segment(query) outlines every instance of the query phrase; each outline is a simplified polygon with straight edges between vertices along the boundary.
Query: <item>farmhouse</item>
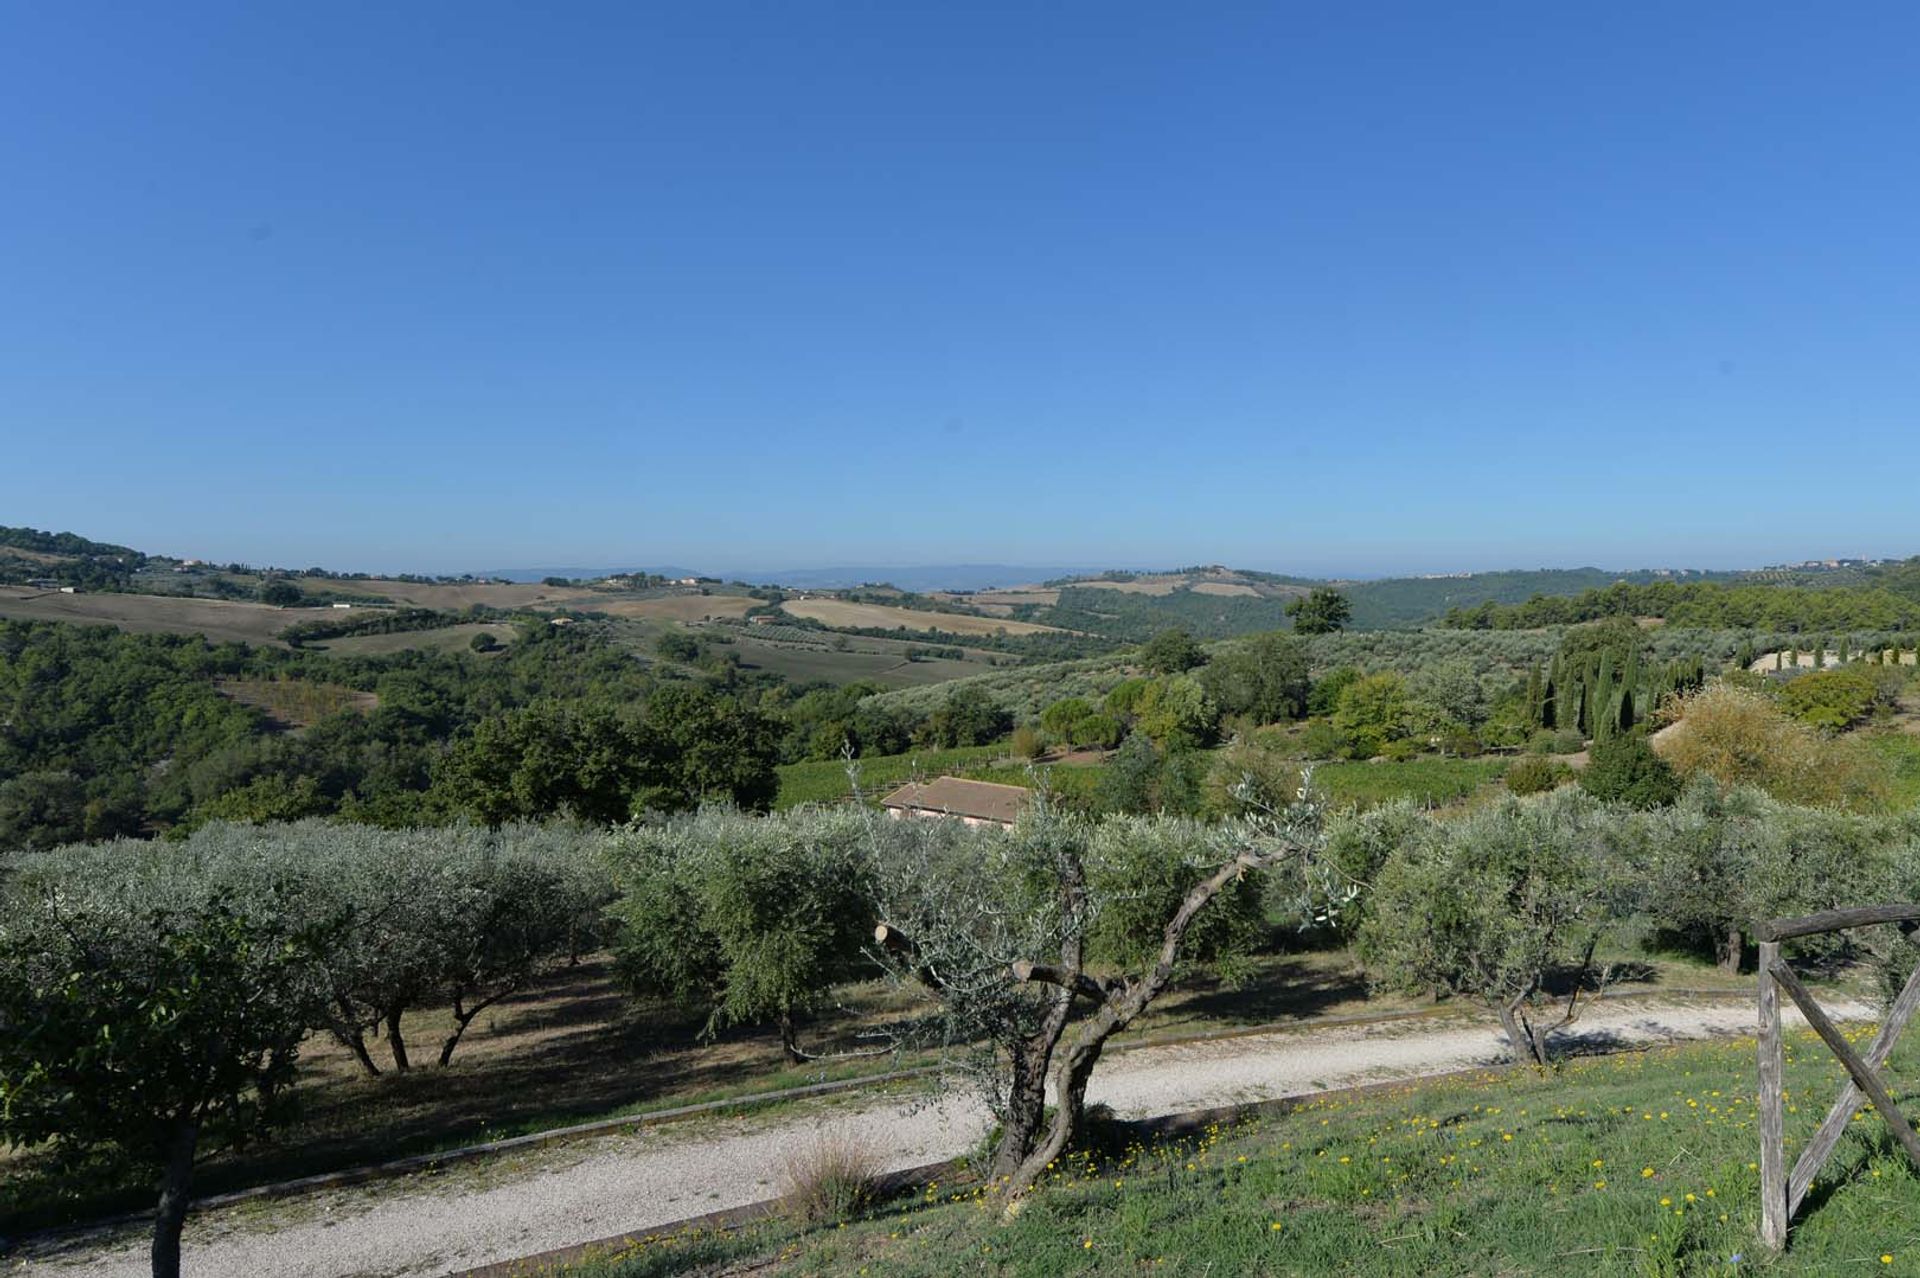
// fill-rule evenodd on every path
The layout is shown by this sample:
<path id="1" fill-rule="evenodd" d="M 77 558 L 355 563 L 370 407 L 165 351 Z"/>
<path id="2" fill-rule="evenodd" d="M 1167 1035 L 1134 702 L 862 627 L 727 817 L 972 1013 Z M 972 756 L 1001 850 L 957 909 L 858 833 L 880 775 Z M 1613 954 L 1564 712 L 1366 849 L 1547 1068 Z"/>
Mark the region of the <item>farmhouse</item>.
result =
<path id="1" fill-rule="evenodd" d="M 925 782 L 910 782 L 884 797 L 880 804 L 893 818 L 952 818 L 972 826 L 988 825 L 1011 826 L 1032 796 L 1025 787 L 948 777 L 943 777 Z"/>

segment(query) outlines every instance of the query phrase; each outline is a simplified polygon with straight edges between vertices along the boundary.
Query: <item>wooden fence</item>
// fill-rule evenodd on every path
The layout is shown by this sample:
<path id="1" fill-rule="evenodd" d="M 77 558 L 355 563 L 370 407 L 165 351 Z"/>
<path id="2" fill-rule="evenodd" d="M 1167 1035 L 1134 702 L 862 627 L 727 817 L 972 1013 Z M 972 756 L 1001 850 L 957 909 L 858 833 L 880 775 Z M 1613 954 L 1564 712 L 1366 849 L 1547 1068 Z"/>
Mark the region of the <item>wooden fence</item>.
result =
<path id="1" fill-rule="evenodd" d="M 1776 1252 L 1785 1246 L 1792 1217 L 1798 1212 L 1816 1175 L 1832 1153 L 1863 1098 L 1869 1099 L 1916 1167 L 1920 1169 L 1920 1139 L 1892 1099 L 1879 1073 L 1906 1023 L 1920 1006 L 1920 966 L 1909 976 L 1864 1057 L 1858 1054 L 1779 954 L 1782 941 L 1872 925 L 1897 924 L 1910 941 L 1920 923 L 1920 904 L 1896 904 L 1837 910 L 1757 923 L 1759 1040 L 1758 1053 L 1761 1220 L 1761 1241 Z M 1785 1165 L 1783 1068 L 1784 1057 L 1779 994 L 1784 989 L 1850 1077 L 1789 1173 Z"/>

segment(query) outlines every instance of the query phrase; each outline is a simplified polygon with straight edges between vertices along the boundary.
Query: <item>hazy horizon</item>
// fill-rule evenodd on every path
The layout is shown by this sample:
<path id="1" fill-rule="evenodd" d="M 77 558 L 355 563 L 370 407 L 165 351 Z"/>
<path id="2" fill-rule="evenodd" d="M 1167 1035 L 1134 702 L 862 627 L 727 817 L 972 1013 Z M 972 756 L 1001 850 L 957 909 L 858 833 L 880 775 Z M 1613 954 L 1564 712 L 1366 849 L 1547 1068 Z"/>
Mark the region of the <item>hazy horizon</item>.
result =
<path id="1" fill-rule="evenodd" d="M 1534 562 L 1489 557 L 1458 565 L 1427 566 L 1430 561 L 1407 558 L 1402 565 L 1374 569 L 1242 559 L 1203 554 L 1187 556 L 1171 554 L 1142 559 L 1113 558 L 1002 560 L 963 556 L 924 559 L 823 561 L 713 560 L 678 554 L 592 555 L 568 561 L 502 560 L 478 563 L 442 559 L 427 551 L 416 559 L 397 551 L 370 562 L 334 562 L 313 553 L 274 557 L 232 543 L 217 547 L 183 547 L 167 539 L 119 533 L 76 520 L 35 520 L 0 510 L 0 525 L 31 526 L 50 532 L 71 532 L 97 541 L 125 545 L 144 553 L 293 570 L 315 567 L 337 572 L 490 576 L 591 575 L 638 571 L 703 574 L 753 582 L 777 582 L 786 577 L 844 578 L 850 583 L 884 580 L 887 574 L 926 575 L 953 569 L 975 574 L 1005 570 L 1012 574 L 1003 584 L 1114 571 L 1157 572 L 1206 565 L 1319 580 L 1352 580 L 1528 571 L 1589 569 L 1622 574 L 1655 570 L 1727 572 L 1830 559 L 1902 559 L 1920 551 L 1817 548 L 1774 556 L 1715 562 L 1679 557 L 1636 562 L 1607 562 L 1597 558 Z"/>

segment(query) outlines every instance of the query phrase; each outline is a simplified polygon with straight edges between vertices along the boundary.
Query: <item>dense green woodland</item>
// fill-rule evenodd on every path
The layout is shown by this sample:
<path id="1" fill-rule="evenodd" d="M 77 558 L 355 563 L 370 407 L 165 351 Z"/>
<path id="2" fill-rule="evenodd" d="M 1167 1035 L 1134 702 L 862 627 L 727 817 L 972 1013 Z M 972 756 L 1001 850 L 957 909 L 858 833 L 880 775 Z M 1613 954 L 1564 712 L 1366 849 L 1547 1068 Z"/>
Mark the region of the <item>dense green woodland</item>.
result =
<path id="1" fill-rule="evenodd" d="M 1455 628 L 1514 630 L 1579 623 L 1610 617 L 1657 617 L 1674 626 L 1803 632 L 1825 629 L 1920 629 L 1920 567 L 1911 562 L 1871 579 L 1875 584 L 1814 589 L 1786 586 L 1698 582 L 1617 583 L 1570 597 L 1539 595 L 1519 604 L 1485 603 L 1475 607 L 1450 609 L 1444 623 Z"/>
<path id="2" fill-rule="evenodd" d="M 765 807 L 779 748 L 777 725 L 741 698 L 703 684 L 663 683 L 624 653 L 584 630 L 527 624 L 518 643 L 490 658 L 416 651 L 366 658 L 343 658 L 57 624 L 0 622 L 0 844 L 35 846 L 188 827 L 210 819 L 267 820 L 332 814 L 383 825 L 411 825 L 471 817 L 491 821 L 568 812 L 597 820 L 625 820 L 635 800 L 670 810 L 715 797 Z M 278 732 L 261 711 L 222 696 L 216 678 L 316 681 L 371 692 L 378 702 L 370 712 L 342 711 L 299 733 Z"/>

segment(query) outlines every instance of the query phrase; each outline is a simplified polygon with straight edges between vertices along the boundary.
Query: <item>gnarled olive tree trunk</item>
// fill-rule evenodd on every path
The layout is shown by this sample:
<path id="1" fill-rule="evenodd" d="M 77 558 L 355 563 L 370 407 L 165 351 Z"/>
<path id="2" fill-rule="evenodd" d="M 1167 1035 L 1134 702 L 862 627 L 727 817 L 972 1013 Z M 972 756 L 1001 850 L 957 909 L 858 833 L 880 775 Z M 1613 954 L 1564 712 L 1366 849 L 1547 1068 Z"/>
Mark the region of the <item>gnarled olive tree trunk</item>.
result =
<path id="1" fill-rule="evenodd" d="M 1051 983 L 1069 995 L 1083 997 L 1095 1003 L 1095 1011 L 1073 1030 L 1064 1046 L 1056 1052 L 1050 1073 L 1056 1098 L 1055 1114 L 1044 1136 L 1020 1162 L 1001 1191 L 1011 1210 L 1034 1186 L 1049 1166 L 1067 1151 L 1082 1131 L 1087 1085 L 1109 1039 L 1129 1026 L 1163 991 L 1174 975 L 1186 936 L 1196 917 L 1223 891 L 1246 874 L 1270 867 L 1296 850 L 1290 845 L 1271 850 L 1244 850 L 1193 887 L 1163 930 L 1160 951 L 1153 968 L 1136 978 L 1098 980 L 1087 975 L 1077 963 L 1050 968 L 1028 963 L 1016 963 L 1013 974 L 1019 980 Z"/>

